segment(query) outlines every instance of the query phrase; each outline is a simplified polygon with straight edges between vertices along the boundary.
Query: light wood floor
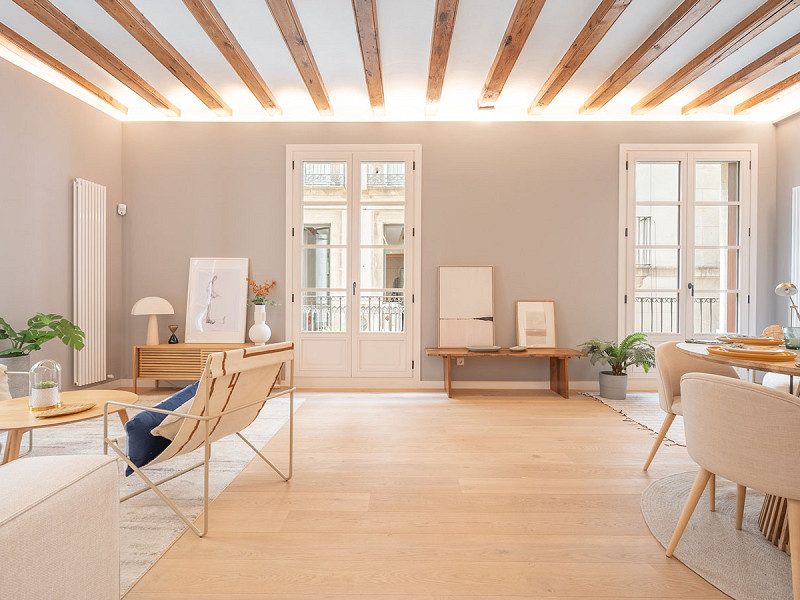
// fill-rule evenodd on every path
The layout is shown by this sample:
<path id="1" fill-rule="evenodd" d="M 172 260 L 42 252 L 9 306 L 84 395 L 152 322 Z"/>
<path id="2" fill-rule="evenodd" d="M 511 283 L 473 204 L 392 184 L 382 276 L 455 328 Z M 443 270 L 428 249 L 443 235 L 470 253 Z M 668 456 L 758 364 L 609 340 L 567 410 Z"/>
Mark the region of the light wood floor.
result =
<path id="1" fill-rule="evenodd" d="M 182 536 L 126 596 L 126 600 L 235 600 L 376 598 L 380 600 L 566 598 L 620 599 L 625 598 L 693 599 L 728 598 L 675 559 L 668 559 L 645 525 L 639 506 L 640 493 L 653 479 L 696 468 L 682 447 L 662 447 L 648 475 L 640 470 L 654 437 L 593 399 L 576 395 L 567 400 L 545 391 L 497 395 L 462 394 L 451 400 L 440 394 L 298 394 L 307 400 L 296 414 L 295 475 L 289 484 L 282 482 L 259 461 L 250 464 L 211 505 L 209 537 Z M 266 447 L 277 458 L 287 442 L 285 429 Z"/>

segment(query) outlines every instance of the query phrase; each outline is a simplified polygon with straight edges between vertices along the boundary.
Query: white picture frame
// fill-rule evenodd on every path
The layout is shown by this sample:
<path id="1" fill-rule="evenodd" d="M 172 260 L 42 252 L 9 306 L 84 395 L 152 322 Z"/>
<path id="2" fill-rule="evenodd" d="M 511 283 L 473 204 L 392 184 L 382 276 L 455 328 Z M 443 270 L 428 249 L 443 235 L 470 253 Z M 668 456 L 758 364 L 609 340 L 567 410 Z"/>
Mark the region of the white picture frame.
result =
<path id="1" fill-rule="evenodd" d="M 551 300 L 544 301 L 516 301 L 516 308 L 517 345 L 529 348 L 553 348 L 557 346 L 556 339 L 555 302 Z"/>
<path id="2" fill-rule="evenodd" d="M 248 258 L 191 258 L 190 262 L 187 300 L 185 337 L 187 343 L 243 343 L 245 339 L 247 293 L 247 281 L 249 262 Z"/>

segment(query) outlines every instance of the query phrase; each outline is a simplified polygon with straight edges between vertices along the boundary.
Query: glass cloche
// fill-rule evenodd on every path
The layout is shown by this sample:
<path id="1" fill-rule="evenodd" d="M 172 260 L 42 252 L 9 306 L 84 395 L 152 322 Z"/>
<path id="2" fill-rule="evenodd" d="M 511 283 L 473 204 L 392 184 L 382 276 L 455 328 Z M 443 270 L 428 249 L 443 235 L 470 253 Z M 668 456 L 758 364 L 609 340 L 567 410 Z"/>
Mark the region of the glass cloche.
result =
<path id="1" fill-rule="evenodd" d="M 32 366 L 29 373 L 30 396 L 29 407 L 32 412 L 47 410 L 60 407 L 61 369 L 60 365 L 56 361 L 50 360 L 42 360 Z"/>

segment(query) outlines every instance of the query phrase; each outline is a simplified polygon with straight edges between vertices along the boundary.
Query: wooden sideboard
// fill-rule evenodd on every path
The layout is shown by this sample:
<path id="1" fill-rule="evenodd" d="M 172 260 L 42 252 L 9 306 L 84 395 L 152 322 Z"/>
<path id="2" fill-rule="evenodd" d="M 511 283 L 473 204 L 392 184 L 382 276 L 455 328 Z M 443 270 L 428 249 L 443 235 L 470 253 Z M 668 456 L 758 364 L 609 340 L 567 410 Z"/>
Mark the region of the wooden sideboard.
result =
<path id="1" fill-rule="evenodd" d="M 134 393 L 138 393 L 138 379 L 153 379 L 157 389 L 159 380 L 198 380 L 203 372 L 207 357 L 211 353 L 252 346 L 252 343 L 180 343 L 176 344 L 142 345 L 133 347 L 133 381 Z"/>

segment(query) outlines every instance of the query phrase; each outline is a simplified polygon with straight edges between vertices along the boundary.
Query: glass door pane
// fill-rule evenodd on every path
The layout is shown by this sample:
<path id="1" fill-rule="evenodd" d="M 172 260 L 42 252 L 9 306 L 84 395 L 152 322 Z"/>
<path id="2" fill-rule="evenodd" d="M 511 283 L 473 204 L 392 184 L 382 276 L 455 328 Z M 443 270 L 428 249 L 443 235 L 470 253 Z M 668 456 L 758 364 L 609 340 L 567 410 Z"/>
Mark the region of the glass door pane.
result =
<path id="1" fill-rule="evenodd" d="M 302 186 L 301 211 L 302 220 L 301 247 L 301 332 L 345 332 L 347 328 L 348 251 L 347 247 L 348 217 L 347 162 L 342 161 L 303 161 L 302 166 Z"/>
<path id="2" fill-rule="evenodd" d="M 635 211 L 633 227 L 633 263 L 634 275 L 633 321 L 634 331 L 658 334 L 678 334 L 681 330 L 681 313 L 679 303 L 682 272 L 682 255 L 681 250 L 682 236 L 681 161 L 635 161 Z"/>
<path id="3" fill-rule="evenodd" d="M 695 203 L 693 214 L 694 250 L 692 254 L 692 321 L 695 334 L 704 335 L 714 335 L 729 332 L 738 332 L 739 328 L 741 272 L 740 172 L 740 163 L 736 161 L 704 161 L 695 163 Z"/>
<path id="4" fill-rule="evenodd" d="M 406 289 L 405 277 L 406 217 L 406 161 L 360 161 L 359 218 L 360 235 L 359 244 L 359 331 L 363 333 L 403 333 L 405 329 Z"/>

